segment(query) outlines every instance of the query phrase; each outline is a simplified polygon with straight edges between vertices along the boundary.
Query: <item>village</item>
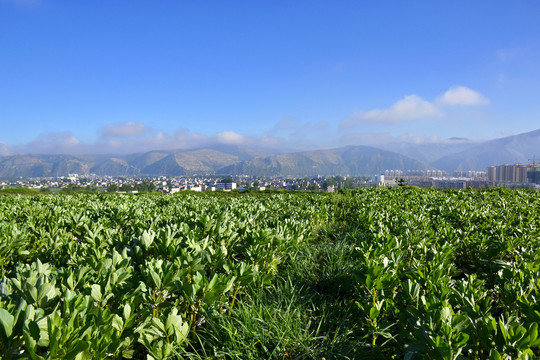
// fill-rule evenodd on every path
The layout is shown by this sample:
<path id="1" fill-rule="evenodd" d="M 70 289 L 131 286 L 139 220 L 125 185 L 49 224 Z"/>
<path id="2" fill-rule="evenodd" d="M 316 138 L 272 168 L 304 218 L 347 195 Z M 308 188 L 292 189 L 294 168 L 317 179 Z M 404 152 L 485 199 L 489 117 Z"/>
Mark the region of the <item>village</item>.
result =
<path id="1" fill-rule="evenodd" d="M 147 192 L 176 193 L 184 191 L 254 191 L 277 190 L 302 191 L 321 191 L 332 192 L 342 189 L 352 189 L 361 187 L 394 186 L 408 185 L 426 188 L 452 189 L 481 188 L 496 186 L 503 186 L 515 188 L 538 188 L 539 184 L 531 182 L 526 182 L 521 179 L 495 179 L 486 172 L 478 171 L 456 172 L 449 174 L 439 170 L 415 171 L 386 170 L 384 173 L 370 176 L 315 176 L 298 178 L 286 177 L 224 176 L 134 176 L 120 177 L 71 174 L 62 177 L 24 178 L 6 180 L 0 181 L 0 189 L 19 188 L 26 188 L 46 193 L 63 192 L 77 192 L 84 191 L 91 192 L 132 193 Z"/>

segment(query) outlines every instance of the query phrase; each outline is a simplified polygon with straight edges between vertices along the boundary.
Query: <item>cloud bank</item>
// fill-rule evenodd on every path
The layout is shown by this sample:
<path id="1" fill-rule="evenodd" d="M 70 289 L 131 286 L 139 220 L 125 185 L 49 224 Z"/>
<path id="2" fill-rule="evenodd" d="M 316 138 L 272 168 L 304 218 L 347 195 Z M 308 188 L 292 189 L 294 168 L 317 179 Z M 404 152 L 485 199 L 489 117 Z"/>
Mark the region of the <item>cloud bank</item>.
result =
<path id="1" fill-rule="evenodd" d="M 156 150 L 173 150 L 202 148 L 218 145 L 230 145 L 247 146 L 282 151 L 297 151 L 321 148 L 329 148 L 347 145 L 375 145 L 393 141 L 415 143 L 442 142 L 440 138 L 430 138 L 423 135 L 407 134 L 400 137 L 390 136 L 383 128 L 360 133 L 354 132 L 355 126 L 368 124 L 388 125 L 424 119 L 428 120 L 442 118 L 452 113 L 451 109 L 489 105 L 490 101 L 480 93 L 464 86 L 453 86 L 431 102 L 415 94 L 406 96 L 385 108 L 353 113 L 338 124 L 332 126 L 326 121 L 300 121 L 291 116 L 283 118 L 267 131 L 257 135 L 244 135 L 231 130 L 217 132 L 212 135 L 193 133 L 186 129 L 167 130 L 155 129 L 142 122 L 131 121 L 119 123 L 111 123 L 97 129 L 95 141 L 85 142 L 69 131 L 41 134 L 35 139 L 25 144 L 17 145 L 8 144 L 0 141 L 0 156 L 22 153 L 55 154 L 122 154 L 139 153 Z"/>
<path id="2" fill-rule="evenodd" d="M 404 98 L 397 101 L 388 108 L 376 109 L 360 112 L 354 112 L 342 121 L 340 125 L 343 128 L 349 128 L 364 123 L 392 124 L 407 121 L 429 118 L 437 118 L 445 115 L 445 110 L 450 107 L 477 106 L 482 106 L 489 105 L 490 101 L 481 94 L 471 89 L 464 86 L 453 86 L 433 101 L 428 101 L 419 96 L 414 94 L 405 96 Z"/>
<path id="3" fill-rule="evenodd" d="M 89 154 L 123 154 L 138 153 L 156 150 L 171 150 L 203 148 L 218 145 L 242 145 L 263 148 L 276 149 L 282 146 L 285 141 L 269 134 L 264 134 L 260 136 L 247 136 L 231 131 L 225 131 L 210 135 L 191 133 L 187 130 L 181 128 L 172 133 L 157 131 L 140 122 L 127 122 L 107 125 L 97 130 L 99 136 L 95 142 L 86 143 L 77 138 L 75 134 L 70 131 L 41 134 L 35 139 L 25 144 L 19 145 L 11 145 L 0 141 L 0 156 L 5 156 L 22 153 L 53 154 L 74 154 L 78 155 Z"/>

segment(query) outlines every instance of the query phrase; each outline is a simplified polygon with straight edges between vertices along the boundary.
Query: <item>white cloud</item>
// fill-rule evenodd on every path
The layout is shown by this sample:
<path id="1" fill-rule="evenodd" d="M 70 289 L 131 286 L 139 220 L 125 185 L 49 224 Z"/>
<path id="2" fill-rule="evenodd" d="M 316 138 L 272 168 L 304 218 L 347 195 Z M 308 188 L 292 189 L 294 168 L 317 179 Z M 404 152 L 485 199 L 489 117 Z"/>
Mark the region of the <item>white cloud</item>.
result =
<path id="1" fill-rule="evenodd" d="M 416 95 L 408 95 L 395 103 L 390 107 L 386 109 L 375 109 L 362 114 L 362 117 L 366 120 L 377 122 L 387 122 L 392 123 L 402 121 L 428 117 L 439 116 L 442 114 L 439 108 L 433 104 Z"/>
<path id="2" fill-rule="evenodd" d="M 436 103 L 443 105 L 454 106 L 474 106 L 489 105 L 490 101 L 485 97 L 481 94 L 471 89 L 464 86 L 454 86 L 448 90 L 442 95 L 436 99 Z"/>
<path id="3" fill-rule="evenodd" d="M 233 144 L 237 145 L 240 144 L 245 143 L 246 139 L 244 136 L 233 131 L 226 131 L 216 134 L 215 137 L 216 141 L 217 141 L 222 144 Z"/>
<path id="4" fill-rule="evenodd" d="M 416 120 L 427 118 L 433 118 L 444 117 L 446 108 L 451 107 L 489 105 L 490 101 L 480 93 L 464 86 L 453 86 L 433 101 L 426 100 L 419 96 L 414 94 L 406 96 L 403 99 L 399 100 L 387 108 L 377 109 L 361 112 L 354 112 L 342 121 L 340 125 L 341 128 L 348 128 L 353 127 L 361 123 L 368 123 L 391 124 L 407 121 Z"/>
<path id="5" fill-rule="evenodd" d="M 359 123 L 380 123 L 389 124 L 396 123 L 408 120 L 412 120 L 430 117 L 438 117 L 443 114 L 440 108 L 434 104 L 414 94 L 406 96 L 402 99 L 396 102 L 388 108 L 384 109 L 376 109 L 365 112 L 355 112 L 353 113 L 343 120 L 340 126 L 343 128 L 353 127 Z"/>
<path id="6" fill-rule="evenodd" d="M 142 135 L 150 131 L 150 128 L 140 122 L 124 122 L 126 123 L 113 124 L 109 124 L 100 129 L 99 131 L 103 137 L 137 137 Z"/>
<path id="7" fill-rule="evenodd" d="M 51 154 L 74 153 L 80 153 L 84 151 L 85 145 L 72 133 L 68 131 L 64 132 L 58 132 L 41 134 L 36 139 L 25 145 L 16 147 L 17 152 L 44 153 Z"/>
<path id="8" fill-rule="evenodd" d="M 194 149 L 208 147 L 215 145 L 243 145 L 273 149 L 280 148 L 283 143 L 282 139 L 266 134 L 258 136 L 247 136 L 231 131 L 225 131 L 210 135 L 191 133 L 184 129 L 179 129 L 175 132 L 171 133 L 160 131 L 156 133 L 148 133 L 148 127 L 141 123 L 126 123 L 105 126 L 98 132 L 102 135 L 94 142 L 83 143 L 70 132 L 65 132 L 41 134 L 35 139 L 25 144 L 14 146 L 0 142 L 0 156 L 18 153 L 63 154 L 122 154 L 139 153 L 156 150 Z"/>

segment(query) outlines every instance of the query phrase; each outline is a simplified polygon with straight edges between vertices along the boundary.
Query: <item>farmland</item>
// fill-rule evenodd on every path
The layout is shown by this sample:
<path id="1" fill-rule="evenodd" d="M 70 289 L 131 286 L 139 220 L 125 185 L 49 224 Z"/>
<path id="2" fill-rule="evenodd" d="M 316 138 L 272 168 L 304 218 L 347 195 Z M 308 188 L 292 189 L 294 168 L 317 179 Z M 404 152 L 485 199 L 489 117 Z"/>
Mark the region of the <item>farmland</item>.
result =
<path id="1" fill-rule="evenodd" d="M 158 195 L 144 195 L 0 196 L 0 352 L 4 359 L 350 359 L 364 358 L 383 359 L 479 359 L 534 358 L 539 355 L 540 306 L 538 301 L 540 281 L 540 199 L 538 191 L 495 189 L 480 191 L 439 191 L 404 187 L 362 189 L 331 194 L 309 193 L 234 193 Z"/>

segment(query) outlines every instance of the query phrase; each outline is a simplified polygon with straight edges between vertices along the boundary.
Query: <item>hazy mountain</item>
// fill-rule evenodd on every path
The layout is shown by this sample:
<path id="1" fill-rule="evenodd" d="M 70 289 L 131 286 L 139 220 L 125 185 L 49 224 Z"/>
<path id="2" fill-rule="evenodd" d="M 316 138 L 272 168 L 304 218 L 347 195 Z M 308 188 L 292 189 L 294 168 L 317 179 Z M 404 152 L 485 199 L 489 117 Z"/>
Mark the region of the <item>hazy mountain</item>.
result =
<path id="1" fill-rule="evenodd" d="M 224 174 L 238 174 L 268 176 L 274 175 L 291 176 L 332 175 L 366 175 L 380 173 L 387 169 L 405 170 L 410 169 L 427 169 L 432 168 L 427 164 L 403 155 L 367 146 L 348 146 L 335 149 L 310 151 L 282 154 L 264 158 L 257 158 L 245 161 L 224 168 L 218 171 Z"/>
<path id="2" fill-rule="evenodd" d="M 180 165 L 176 156 L 173 152 L 160 160 L 153 163 L 141 169 L 141 173 L 149 175 L 162 175 L 179 176 L 186 175 L 187 173 L 186 169 Z"/>
<path id="3" fill-rule="evenodd" d="M 470 170 L 485 170 L 489 166 L 496 165 L 522 163 L 527 164 L 532 157 L 540 154 L 540 129 L 530 132 L 506 137 L 484 142 L 466 150 L 445 156 L 431 163 L 434 167 L 448 171 L 461 170 L 465 171 Z"/>
<path id="4" fill-rule="evenodd" d="M 124 159 L 115 157 L 112 157 L 100 162 L 95 166 L 90 169 L 90 173 L 105 175 L 118 176 L 131 176 L 140 174 L 140 169 L 136 167 L 131 165 Z M 76 173 L 75 171 L 71 173 Z"/>
<path id="5" fill-rule="evenodd" d="M 174 176 L 196 174 L 214 174 L 217 170 L 244 160 L 252 159 L 256 157 L 273 155 L 273 153 L 266 150 L 236 146 L 217 146 L 210 148 L 187 150 L 179 150 L 167 152 L 162 151 L 145 153 L 140 156 L 133 156 L 130 160 L 130 164 L 139 168 L 142 174 L 153 175 L 172 175 Z"/>
<path id="6" fill-rule="evenodd" d="M 78 173 L 82 174 L 89 173 L 90 169 L 95 163 L 97 157 L 93 156 L 50 155 L 40 155 L 23 154 L 10 156 L 0 158 L 0 176 L 13 178 L 18 177 L 29 177 L 56 176 L 65 175 L 71 173 Z"/>
<path id="7" fill-rule="evenodd" d="M 265 157 L 281 153 L 282 152 L 275 149 L 265 149 L 253 147 L 237 145 L 216 145 L 212 147 L 213 150 L 222 152 L 230 154 L 237 156 L 240 160 L 248 160 L 254 158 Z"/>
<path id="8" fill-rule="evenodd" d="M 74 173 L 83 175 L 90 174 L 117 176 L 150 175 L 169 175 L 173 176 L 197 174 L 214 174 L 217 170 L 230 165 L 259 156 L 269 156 L 275 153 L 266 150 L 237 146 L 221 146 L 210 149 L 178 150 L 172 151 L 153 151 L 145 153 L 122 156 L 90 155 L 81 156 L 61 155 L 34 155 L 23 154 L 4 157 L 0 157 L 0 177 L 8 178 L 25 177 L 45 177 L 62 176 Z"/>
<path id="9" fill-rule="evenodd" d="M 431 163 L 445 156 L 456 153 L 465 151 L 479 144 L 479 142 L 463 138 L 451 138 L 449 139 L 445 139 L 437 142 L 419 143 L 419 144 L 408 142 L 387 143 L 380 146 L 379 147 L 386 150 L 402 154 L 424 162 Z"/>
<path id="10" fill-rule="evenodd" d="M 540 130 L 479 143 L 464 139 L 453 138 L 436 143 L 423 144 L 401 143 L 394 144 L 392 148 L 398 149 L 400 153 L 367 146 L 350 146 L 334 149 L 308 151 L 278 154 L 272 151 L 242 146 L 219 146 L 201 149 L 165 151 L 155 151 L 121 156 L 91 155 L 78 156 L 70 155 L 34 155 L 24 154 L 0 157 L 0 178 L 64 176 L 71 173 L 119 176 L 148 175 L 239 174 L 267 176 L 276 175 L 292 176 L 349 174 L 350 175 L 366 175 L 380 173 L 387 169 L 406 170 L 418 170 L 434 168 L 451 172 L 457 170 L 485 170 L 487 166 L 504 164 L 525 163 L 535 155 L 540 155 Z"/>
<path id="11" fill-rule="evenodd" d="M 151 152 L 131 154 L 121 157 L 126 163 L 128 165 L 138 169 L 139 171 L 144 168 L 159 161 L 168 156 L 173 152 L 170 151 L 149 151 Z"/>

